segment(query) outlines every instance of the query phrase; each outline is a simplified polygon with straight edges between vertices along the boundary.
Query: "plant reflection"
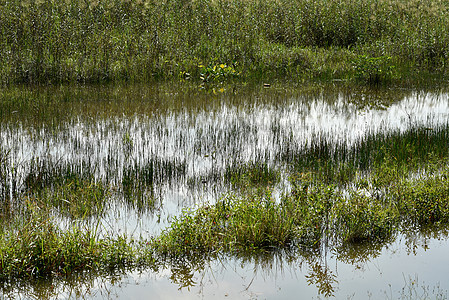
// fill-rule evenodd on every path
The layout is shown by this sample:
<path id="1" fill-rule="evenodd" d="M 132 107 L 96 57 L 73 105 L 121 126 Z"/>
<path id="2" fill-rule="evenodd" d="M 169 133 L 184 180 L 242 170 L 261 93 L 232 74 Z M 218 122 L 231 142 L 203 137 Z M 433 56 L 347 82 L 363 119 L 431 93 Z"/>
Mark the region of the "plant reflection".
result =
<path id="1" fill-rule="evenodd" d="M 333 296 L 335 291 L 335 286 L 338 284 L 337 277 L 330 269 L 326 264 L 323 265 L 318 262 L 311 266 L 311 272 L 306 276 L 308 284 L 313 284 L 317 286 L 319 293 L 327 297 Z"/>
<path id="2" fill-rule="evenodd" d="M 206 286 L 212 283 L 221 284 L 219 274 L 235 273 L 240 279 L 245 281 L 243 288 L 240 293 L 251 293 L 255 282 L 269 278 L 281 279 L 287 274 L 302 275 L 307 283 L 316 287 L 319 296 L 330 297 L 335 297 L 339 285 L 337 265 L 341 263 L 352 265 L 355 269 L 364 270 L 366 264 L 376 258 L 397 239 L 392 238 L 388 241 L 345 245 L 341 245 L 331 249 L 327 246 L 316 249 L 293 247 L 286 249 L 274 249 L 257 253 L 253 252 L 244 253 L 238 252 L 219 255 L 213 254 L 209 256 L 173 258 L 163 257 L 155 258 L 154 264 L 148 264 L 141 269 L 148 277 L 152 274 L 157 278 L 164 277 L 179 289 L 191 291 L 194 287 L 202 294 Z M 6 299 L 24 298 L 30 299 L 90 298 L 94 297 L 111 298 L 116 293 L 120 293 L 123 283 L 129 276 L 127 272 L 132 270 L 109 270 L 101 273 L 89 272 L 75 273 L 64 278 L 58 277 L 52 277 L 35 280 L 23 280 L 5 281 L 0 283 L 0 293 Z M 420 247 L 425 248 L 429 239 L 442 236 L 447 237 L 449 232 L 446 227 L 438 230 L 422 230 L 415 233 L 406 233 L 399 238 L 405 238 L 405 243 L 410 254 L 416 254 L 416 249 Z M 239 271 L 239 266 L 246 271 Z M 167 276 L 162 275 L 169 271 Z"/>
<path id="3" fill-rule="evenodd" d="M 370 261 L 380 256 L 383 249 L 388 247 L 388 245 L 394 242 L 394 238 L 389 239 L 391 240 L 386 241 L 368 242 L 357 244 L 347 244 L 341 245 L 334 250 L 337 254 L 337 260 L 343 263 L 353 265 L 357 269 L 363 270 L 365 265 Z"/>
<path id="4" fill-rule="evenodd" d="M 119 282 L 124 278 L 125 274 L 117 274 L 99 275 L 92 272 L 84 272 L 81 274 L 75 274 L 63 279 L 51 278 L 47 278 L 36 280 L 16 280 L 8 282 L 4 282 L 0 284 L 0 294 L 6 299 L 39 299 L 43 300 L 50 299 L 82 299 L 91 297 L 98 293 L 103 294 L 105 298 L 111 296 L 108 287 L 112 284 Z"/>
<path id="5" fill-rule="evenodd" d="M 188 266 L 178 265 L 171 268 L 172 275 L 171 273 L 170 279 L 174 284 L 178 285 L 178 289 L 180 290 L 186 287 L 189 291 L 191 287 L 192 287 L 196 285 L 197 283 L 194 279 L 194 273 Z"/>

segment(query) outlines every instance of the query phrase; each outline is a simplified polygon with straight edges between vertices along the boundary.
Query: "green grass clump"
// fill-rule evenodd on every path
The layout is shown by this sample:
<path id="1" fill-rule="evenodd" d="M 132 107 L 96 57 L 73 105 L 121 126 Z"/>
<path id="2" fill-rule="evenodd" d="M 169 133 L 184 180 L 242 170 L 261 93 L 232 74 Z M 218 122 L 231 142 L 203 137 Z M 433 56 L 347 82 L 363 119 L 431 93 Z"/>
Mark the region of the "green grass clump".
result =
<path id="1" fill-rule="evenodd" d="M 70 228 L 62 229 L 56 225 L 56 221 L 37 204 L 30 201 L 28 205 L 28 215 L 23 219 L 16 219 L 10 224 L 3 224 L 0 228 L 0 281 L 5 282 L 11 280 L 43 277 L 48 278 L 56 276 L 67 276 L 74 273 L 88 271 L 94 271 L 100 273 L 110 272 L 114 270 L 129 268 L 145 261 L 152 262 L 151 254 L 145 247 L 144 242 L 130 240 L 124 236 L 99 238 L 97 229 L 79 226 L 74 222 Z"/>
<path id="2" fill-rule="evenodd" d="M 33 211 L 27 219 L 17 226 L 16 230 L 11 229 L 7 231 L 2 230 L 0 243 L 1 253 L 1 261 L 0 268 L 1 280 L 6 280 L 9 278 L 32 277 L 44 277 L 59 274 L 65 275 L 78 270 L 83 270 L 95 268 L 101 259 L 102 251 L 102 242 L 98 240 L 91 231 L 75 227 L 65 232 L 61 230 L 51 221 L 49 217 L 37 211 L 38 207 L 30 207 Z"/>
<path id="3" fill-rule="evenodd" d="M 346 198 L 332 186 L 316 186 L 309 188 L 295 189 L 291 194 L 285 195 L 278 204 L 268 191 L 263 197 L 255 194 L 251 196 L 228 196 L 211 206 L 201 207 L 195 211 L 187 211 L 179 218 L 174 219 L 170 227 L 154 241 L 156 248 L 156 253 L 169 256 L 196 255 L 202 255 L 220 252 L 240 252 L 270 250 L 294 246 L 316 248 L 324 242 L 333 244 L 361 242 L 387 239 L 395 232 L 398 219 L 397 210 L 375 199 L 355 193 Z"/>
<path id="4" fill-rule="evenodd" d="M 353 193 L 347 200 L 339 202 L 335 209 L 335 222 L 338 229 L 339 239 L 344 242 L 356 243 L 370 241 L 383 241 L 391 237 L 397 227 L 398 215 L 395 207 L 384 203 L 380 200 L 357 193 Z"/>
<path id="5" fill-rule="evenodd" d="M 400 184 L 395 192 L 394 197 L 398 204 L 398 208 L 401 214 L 405 216 L 404 221 L 412 227 L 418 227 L 431 224 L 448 223 L 449 219 L 449 170 L 445 169 L 443 172 L 435 174 L 427 178 L 420 178 L 404 182 Z"/>
<path id="6" fill-rule="evenodd" d="M 170 227 L 166 230 L 154 241 L 157 253 L 170 256 L 195 255 L 209 254 L 218 252 L 251 251 L 268 247 L 279 247 L 287 245 L 291 242 L 293 235 L 291 222 L 267 194 L 265 197 L 241 198 L 234 196 L 227 196 L 214 205 L 202 207 L 195 211 L 187 211 L 179 218 L 174 219 Z"/>

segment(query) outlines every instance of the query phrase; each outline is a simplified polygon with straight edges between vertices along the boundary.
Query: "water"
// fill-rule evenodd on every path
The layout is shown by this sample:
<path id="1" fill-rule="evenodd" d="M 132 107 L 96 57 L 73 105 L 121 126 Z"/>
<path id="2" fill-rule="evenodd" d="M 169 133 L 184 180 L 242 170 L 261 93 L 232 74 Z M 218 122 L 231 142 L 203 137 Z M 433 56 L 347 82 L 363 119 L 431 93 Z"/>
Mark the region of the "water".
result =
<path id="1" fill-rule="evenodd" d="M 436 239 L 434 235 L 402 236 L 392 243 L 376 245 L 363 249 L 353 249 L 341 257 L 329 252 L 324 258 L 306 254 L 284 255 L 274 255 L 250 259 L 240 258 L 223 258 L 204 263 L 193 270 L 186 266 L 181 266 L 156 270 L 148 270 L 112 275 L 108 278 L 90 276 L 38 286 L 34 291 L 18 293 L 24 299 L 36 297 L 43 299 L 72 299 L 76 298 L 95 299 L 263 299 L 325 299 L 326 293 L 336 299 L 447 299 L 449 286 L 447 279 L 449 273 L 446 267 L 449 262 L 447 254 L 449 243 L 446 233 Z"/>
<path id="2" fill-rule="evenodd" d="M 138 237 L 155 236 L 169 225 L 172 217 L 180 214 L 183 209 L 214 201 L 234 188 L 222 178 L 227 169 L 251 163 L 265 163 L 284 172 L 289 166 L 287 153 L 300 149 L 316 138 L 324 139 L 331 144 L 345 144 L 349 147 L 368 134 L 384 131 L 404 131 L 417 123 L 430 128 L 447 123 L 449 111 L 448 94 L 444 91 L 388 90 L 351 89 L 333 86 L 289 87 L 280 86 L 267 89 L 260 87 L 242 87 L 218 95 L 189 86 L 167 86 L 163 84 L 149 87 L 124 87 L 37 89 L 8 92 L 35 101 L 26 109 L 4 101 L 1 107 L 0 147 L 7 155 L 9 169 L 2 184 L 3 196 L 14 200 L 26 187 L 27 177 L 36 165 L 47 167 L 50 173 L 56 170 L 67 170 L 88 175 L 116 189 L 110 197 L 106 215 L 100 219 L 103 235 L 126 234 Z M 123 274 L 114 279 L 95 278 L 55 284 L 47 298 L 70 298 L 77 288 L 79 295 L 89 298 L 126 297 L 149 295 L 162 299 L 181 298 L 233 298 L 290 299 L 299 295 L 305 299 L 333 294 L 338 298 L 365 299 L 369 297 L 396 298 L 401 288 L 417 280 L 446 289 L 443 281 L 448 273 L 438 267 L 443 266 L 448 245 L 447 241 L 428 238 L 428 250 L 419 244 L 416 253 L 411 254 L 401 235 L 395 242 L 383 245 L 365 258 L 366 250 L 354 251 L 361 259 L 336 257 L 333 253 L 309 257 L 301 253 L 260 258 L 261 262 L 224 258 L 190 270 L 162 270 Z M 124 187 L 128 179 L 132 181 L 132 187 L 142 192 L 140 196 L 126 194 Z M 289 187 L 285 177 L 275 186 L 278 194 Z M 190 278 L 196 283 L 179 289 L 182 281 Z M 57 103 L 48 107 L 47 102 Z M 141 202 L 150 198 L 154 201 Z"/>

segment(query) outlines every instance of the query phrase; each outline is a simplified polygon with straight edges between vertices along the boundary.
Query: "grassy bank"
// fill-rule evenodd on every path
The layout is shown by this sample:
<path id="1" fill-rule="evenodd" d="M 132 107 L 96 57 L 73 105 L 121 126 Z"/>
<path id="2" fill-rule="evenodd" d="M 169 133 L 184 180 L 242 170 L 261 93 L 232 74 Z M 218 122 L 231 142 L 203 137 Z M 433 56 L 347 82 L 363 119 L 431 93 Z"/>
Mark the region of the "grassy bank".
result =
<path id="1" fill-rule="evenodd" d="M 292 1 L 220 0 L 198 0 L 131 1 L 111 0 L 87 1 L 72 0 L 64 1 L 0 1 L 0 82 L 5 83 L 38 83 L 126 81 L 143 82 L 155 79 L 179 78 L 185 80 L 220 81 L 234 78 L 249 79 L 290 78 L 294 80 L 323 79 L 347 79 L 373 83 L 395 80 L 418 79 L 433 74 L 439 78 L 448 73 L 449 37 L 449 5 L 443 1 L 367 0 L 352 1 L 296 0 Z"/>

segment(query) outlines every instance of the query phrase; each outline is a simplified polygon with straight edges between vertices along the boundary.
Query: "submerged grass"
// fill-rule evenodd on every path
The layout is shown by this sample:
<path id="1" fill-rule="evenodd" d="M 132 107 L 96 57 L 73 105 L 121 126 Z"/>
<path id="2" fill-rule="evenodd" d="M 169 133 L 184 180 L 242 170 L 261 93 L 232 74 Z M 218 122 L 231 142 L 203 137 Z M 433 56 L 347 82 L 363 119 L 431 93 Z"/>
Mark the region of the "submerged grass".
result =
<path id="1" fill-rule="evenodd" d="M 229 0 L 201 0 L 131 1 L 111 0 L 89 1 L 72 0 L 66 1 L 24 1 L 0 1 L 0 82 L 7 83 L 100 82 L 115 81 L 145 81 L 161 78 L 193 79 L 207 81 L 212 77 L 220 81 L 237 77 L 264 79 L 278 77 L 297 78 L 354 79 L 373 84 L 414 77 L 424 78 L 427 73 L 447 74 L 449 41 L 448 36 L 448 5 L 445 1 L 397 0 L 379 1 L 371 0 L 334 2 L 309 0 L 281 1 Z M 215 72 L 221 65 L 226 72 L 219 76 Z"/>

